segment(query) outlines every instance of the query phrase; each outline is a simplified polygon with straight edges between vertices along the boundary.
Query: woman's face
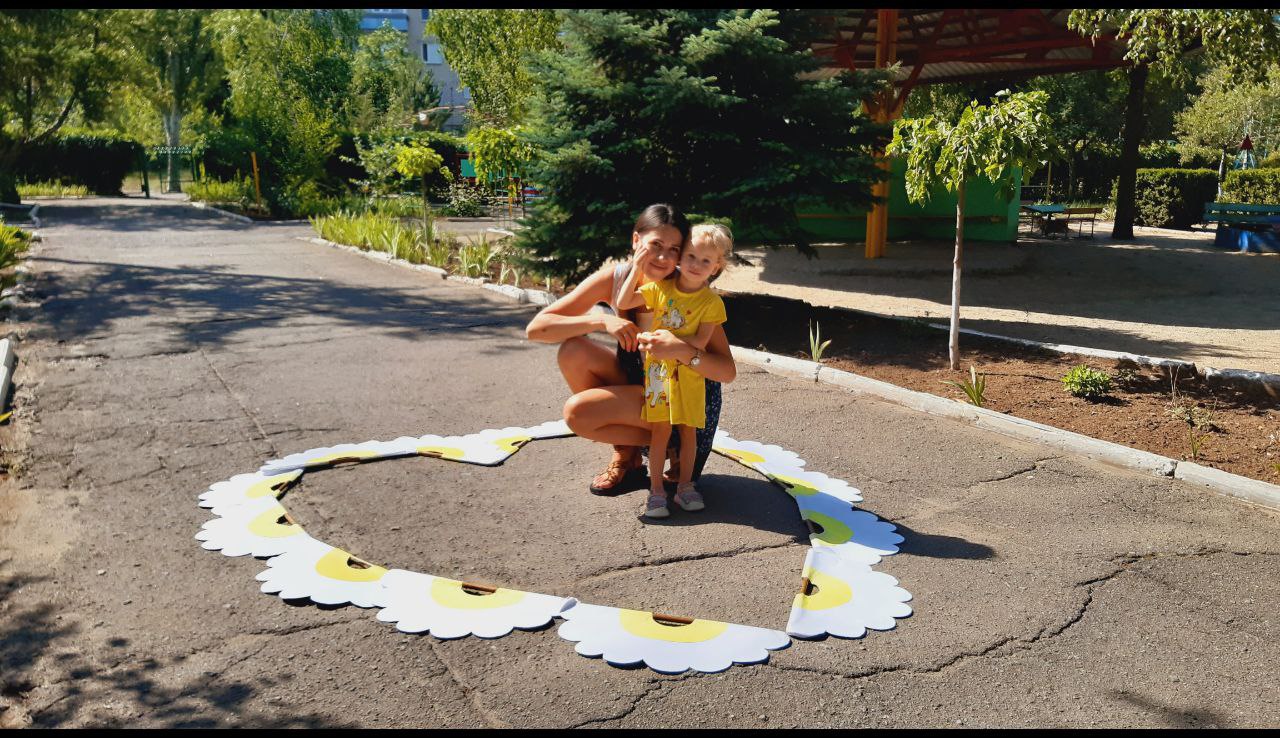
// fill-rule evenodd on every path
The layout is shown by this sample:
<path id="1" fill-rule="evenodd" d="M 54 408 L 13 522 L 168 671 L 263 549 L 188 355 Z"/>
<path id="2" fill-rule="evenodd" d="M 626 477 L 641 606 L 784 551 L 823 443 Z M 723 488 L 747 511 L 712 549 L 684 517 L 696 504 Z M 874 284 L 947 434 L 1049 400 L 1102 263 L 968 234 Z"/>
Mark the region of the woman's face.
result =
<path id="1" fill-rule="evenodd" d="M 660 281 L 670 276 L 679 262 L 683 239 L 679 230 L 672 226 L 660 226 L 641 233 L 633 233 L 633 252 L 649 249 L 652 255 L 643 275 L 651 281 Z"/>

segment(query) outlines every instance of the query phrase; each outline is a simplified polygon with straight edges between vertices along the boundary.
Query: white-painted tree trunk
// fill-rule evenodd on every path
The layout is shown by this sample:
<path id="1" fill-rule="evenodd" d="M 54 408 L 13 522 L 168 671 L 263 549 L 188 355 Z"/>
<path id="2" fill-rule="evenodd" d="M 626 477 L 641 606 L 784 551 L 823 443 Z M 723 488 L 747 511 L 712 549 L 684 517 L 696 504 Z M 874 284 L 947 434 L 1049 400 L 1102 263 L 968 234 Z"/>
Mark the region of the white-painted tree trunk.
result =
<path id="1" fill-rule="evenodd" d="M 961 280 L 963 253 L 965 192 L 965 183 L 962 179 L 957 189 L 956 222 L 956 235 L 953 268 L 952 300 L 949 339 L 949 354 L 951 370 L 959 370 L 959 317 Z"/>

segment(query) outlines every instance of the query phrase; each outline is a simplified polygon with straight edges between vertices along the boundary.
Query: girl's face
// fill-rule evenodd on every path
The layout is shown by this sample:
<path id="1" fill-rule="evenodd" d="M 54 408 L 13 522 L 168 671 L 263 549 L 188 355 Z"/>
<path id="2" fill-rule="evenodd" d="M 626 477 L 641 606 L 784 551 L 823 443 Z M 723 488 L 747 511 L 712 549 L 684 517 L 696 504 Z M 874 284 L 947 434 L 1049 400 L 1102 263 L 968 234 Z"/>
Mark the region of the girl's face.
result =
<path id="1" fill-rule="evenodd" d="M 705 241 L 695 243 L 691 243 L 684 249 L 680 262 L 680 271 L 688 284 L 705 285 L 709 279 L 717 274 L 723 266 L 720 252 L 714 245 Z"/>
<path id="2" fill-rule="evenodd" d="M 644 276 L 651 281 L 661 281 L 670 276 L 679 262 L 683 240 L 680 231 L 672 226 L 662 226 L 640 233 L 633 232 L 633 252 L 649 249 L 653 256 L 645 269 Z"/>

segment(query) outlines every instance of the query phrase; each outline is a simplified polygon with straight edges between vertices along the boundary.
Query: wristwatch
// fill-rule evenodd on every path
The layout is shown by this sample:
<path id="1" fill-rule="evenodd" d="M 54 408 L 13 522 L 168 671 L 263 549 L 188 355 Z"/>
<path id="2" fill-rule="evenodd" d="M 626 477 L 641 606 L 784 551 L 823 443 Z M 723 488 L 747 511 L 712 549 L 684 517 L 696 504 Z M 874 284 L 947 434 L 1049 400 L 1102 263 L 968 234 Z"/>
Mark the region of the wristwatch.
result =
<path id="1" fill-rule="evenodd" d="M 700 363 L 702 355 L 702 350 L 695 350 L 695 354 L 688 363 L 688 366 L 696 368 Z"/>

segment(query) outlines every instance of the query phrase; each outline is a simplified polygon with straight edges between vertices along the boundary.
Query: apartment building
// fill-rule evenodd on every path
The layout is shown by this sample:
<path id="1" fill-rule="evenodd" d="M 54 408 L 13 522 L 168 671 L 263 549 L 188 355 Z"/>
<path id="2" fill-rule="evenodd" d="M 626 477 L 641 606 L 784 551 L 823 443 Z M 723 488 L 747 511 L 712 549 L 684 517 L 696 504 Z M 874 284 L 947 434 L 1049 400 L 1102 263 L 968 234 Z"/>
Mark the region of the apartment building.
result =
<path id="1" fill-rule="evenodd" d="M 425 34 L 425 25 L 432 12 L 428 9 L 365 9 L 361 22 L 362 31 L 373 31 L 388 23 L 393 28 L 406 34 L 406 45 L 410 52 L 420 57 L 441 93 L 440 105 L 455 108 L 445 125 L 445 129 L 460 130 L 463 124 L 463 109 L 470 104 L 469 92 L 462 87 L 458 76 L 445 61 L 440 45 L 436 39 Z"/>

